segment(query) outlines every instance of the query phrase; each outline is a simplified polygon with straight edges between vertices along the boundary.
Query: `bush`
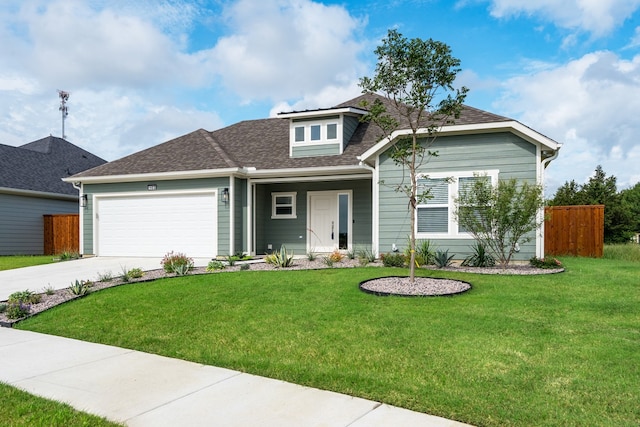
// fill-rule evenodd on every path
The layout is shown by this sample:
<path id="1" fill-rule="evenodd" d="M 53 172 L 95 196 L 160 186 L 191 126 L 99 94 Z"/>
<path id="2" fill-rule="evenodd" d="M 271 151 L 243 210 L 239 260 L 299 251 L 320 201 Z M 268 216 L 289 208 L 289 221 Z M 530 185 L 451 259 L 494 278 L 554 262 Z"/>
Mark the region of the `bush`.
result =
<path id="1" fill-rule="evenodd" d="M 250 269 L 250 264 L 246 263 L 240 265 L 240 269 L 241 271 L 245 271 Z"/>
<path id="2" fill-rule="evenodd" d="M 435 253 L 435 247 L 430 240 L 426 239 L 422 240 L 416 240 L 416 248 L 415 259 L 418 266 L 430 265 L 435 263 L 434 259 Z M 404 254 L 407 260 L 409 260 L 411 255 L 410 248 L 411 248 L 410 241 L 408 241 Z"/>
<path id="3" fill-rule="evenodd" d="M 495 260 L 486 250 L 485 246 L 481 242 L 477 242 L 473 247 L 472 245 L 473 254 L 464 259 L 461 266 L 480 267 L 491 267 L 495 265 Z"/>
<path id="4" fill-rule="evenodd" d="M 7 304 L 5 303 L 0 303 L 0 313 L 4 313 L 5 312 L 7 308 Z"/>
<path id="5" fill-rule="evenodd" d="M 407 262 L 404 254 L 398 253 L 389 253 L 381 255 L 381 257 L 384 267 L 405 267 Z"/>
<path id="6" fill-rule="evenodd" d="M 102 282 L 106 282 L 111 281 L 114 277 L 112 272 L 111 271 L 107 271 L 103 273 L 98 273 L 97 278 L 98 276 L 98 281 Z"/>
<path id="7" fill-rule="evenodd" d="M 449 255 L 448 250 L 438 250 L 435 254 L 434 261 L 435 259 L 435 265 L 439 268 L 443 268 L 448 266 L 451 265 L 453 259 L 455 255 L 456 254 Z"/>
<path id="8" fill-rule="evenodd" d="M 225 267 L 224 263 L 218 260 L 213 260 L 208 263 L 206 270 L 207 272 L 211 272 L 225 269 Z"/>
<path id="9" fill-rule="evenodd" d="M 144 273 L 142 269 L 140 268 L 134 268 L 130 270 L 129 271 L 129 277 L 134 278 L 139 278 L 143 277 Z"/>
<path id="10" fill-rule="evenodd" d="M 337 249 L 332 252 L 332 253 L 328 255 L 328 257 L 332 262 L 333 263 L 341 262 L 344 258 L 344 254 L 343 254 Z"/>
<path id="11" fill-rule="evenodd" d="M 317 258 L 317 254 L 312 250 L 306 254 L 307 258 L 309 261 L 313 261 Z"/>
<path id="12" fill-rule="evenodd" d="M 553 257 L 538 258 L 534 256 L 534 257 L 529 260 L 530 265 L 537 268 L 547 269 L 562 268 L 563 266 L 561 262 L 557 259 Z"/>
<path id="13" fill-rule="evenodd" d="M 193 267 L 193 259 L 189 257 L 182 253 L 175 253 L 171 251 L 164 256 L 161 262 L 163 268 L 166 273 L 174 273 L 177 275 L 186 275 Z"/>
<path id="14" fill-rule="evenodd" d="M 365 249 L 359 249 L 357 252 L 358 259 L 360 265 L 368 265 L 366 264 L 371 263 L 375 262 L 376 258 L 375 253 L 367 248 L 363 248 Z"/>
<path id="15" fill-rule="evenodd" d="M 284 245 L 282 245 L 279 252 L 274 252 L 270 254 L 265 257 L 265 261 L 269 264 L 273 265 L 278 268 L 284 268 L 289 267 L 293 265 L 294 253 L 288 254 Z"/>
<path id="16" fill-rule="evenodd" d="M 21 291 L 13 293 L 9 296 L 8 301 L 9 304 L 14 303 L 37 304 L 41 301 L 41 295 L 33 292 L 29 290 L 24 290 L 26 291 Z"/>
<path id="17" fill-rule="evenodd" d="M 27 303 L 14 301 L 8 303 L 6 307 L 5 314 L 9 319 L 18 319 L 26 316 L 30 313 L 31 305 Z"/>
<path id="18" fill-rule="evenodd" d="M 88 294 L 90 291 L 91 282 L 82 280 L 80 281 L 76 279 L 74 284 L 73 281 L 71 285 L 68 289 L 73 295 L 80 296 Z"/>
<path id="19" fill-rule="evenodd" d="M 66 250 L 58 254 L 58 258 L 62 261 L 70 260 L 79 259 L 80 256 L 78 252 L 67 250 Z"/>

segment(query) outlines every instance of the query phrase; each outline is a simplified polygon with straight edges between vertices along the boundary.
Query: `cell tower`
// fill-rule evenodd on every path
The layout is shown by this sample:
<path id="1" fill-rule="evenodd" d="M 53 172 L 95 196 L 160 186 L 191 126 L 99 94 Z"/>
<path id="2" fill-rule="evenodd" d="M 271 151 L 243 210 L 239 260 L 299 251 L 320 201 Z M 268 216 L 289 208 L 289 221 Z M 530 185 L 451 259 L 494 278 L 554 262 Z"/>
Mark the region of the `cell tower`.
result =
<path id="1" fill-rule="evenodd" d="M 68 115 L 68 107 L 65 103 L 69 100 L 70 93 L 62 90 L 58 90 L 58 93 L 61 100 L 60 103 L 59 111 L 61 111 L 62 121 L 62 139 L 66 139 L 65 132 L 65 120 Z"/>

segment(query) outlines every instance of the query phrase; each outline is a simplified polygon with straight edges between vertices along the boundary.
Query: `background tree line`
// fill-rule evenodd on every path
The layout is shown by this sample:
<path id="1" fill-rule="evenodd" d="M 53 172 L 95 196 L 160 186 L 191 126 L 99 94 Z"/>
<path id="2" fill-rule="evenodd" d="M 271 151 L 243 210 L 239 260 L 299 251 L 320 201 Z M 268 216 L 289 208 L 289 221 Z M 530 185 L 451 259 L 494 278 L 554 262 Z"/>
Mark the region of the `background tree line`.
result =
<path id="1" fill-rule="evenodd" d="M 572 180 L 562 185 L 556 192 L 553 198 L 547 201 L 547 205 L 552 206 L 583 205 L 604 205 L 604 243 L 627 243 L 635 233 L 640 232 L 640 182 L 631 187 L 618 192 L 616 182 L 616 177 L 612 175 L 608 177 L 599 164 L 595 170 L 595 174 L 586 183 L 581 185 Z"/>

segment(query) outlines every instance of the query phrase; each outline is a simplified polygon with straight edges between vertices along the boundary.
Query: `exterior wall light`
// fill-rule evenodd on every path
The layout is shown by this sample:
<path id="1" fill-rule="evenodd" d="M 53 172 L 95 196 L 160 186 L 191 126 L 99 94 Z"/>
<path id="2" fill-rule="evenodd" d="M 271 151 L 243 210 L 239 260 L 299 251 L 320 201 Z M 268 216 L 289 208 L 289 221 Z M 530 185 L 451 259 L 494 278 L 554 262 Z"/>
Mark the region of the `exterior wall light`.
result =
<path id="1" fill-rule="evenodd" d="M 147 190 L 150 191 L 155 191 L 157 189 L 157 185 L 155 184 L 148 184 L 147 186 Z"/>
<path id="2" fill-rule="evenodd" d="M 222 199 L 223 203 L 227 204 L 229 201 L 229 190 L 228 188 L 224 188 L 222 191 Z"/>
<path id="3" fill-rule="evenodd" d="M 86 207 L 88 202 L 88 198 L 87 194 L 83 194 L 80 198 L 80 207 L 84 208 Z"/>

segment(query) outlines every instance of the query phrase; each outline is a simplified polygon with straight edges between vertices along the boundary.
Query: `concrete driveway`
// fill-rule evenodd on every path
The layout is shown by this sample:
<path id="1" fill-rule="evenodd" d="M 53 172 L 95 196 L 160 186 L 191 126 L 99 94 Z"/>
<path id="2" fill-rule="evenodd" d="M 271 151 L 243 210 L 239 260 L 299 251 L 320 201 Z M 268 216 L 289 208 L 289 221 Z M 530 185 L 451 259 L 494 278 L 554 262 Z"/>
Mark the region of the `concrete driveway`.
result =
<path id="1" fill-rule="evenodd" d="M 0 301 L 7 300 L 10 294 L 19 291 L 29 290 L 35 292 L 41 292 L 46 288 L 51 287 L 55 289 L 61 289 L 69 287 L 76 280 L 96 280 L 99 274 L 109 272 L 114 276 L 120 275 L 124 269 L 140 268 L 145 271 L 153 270 L 162 268 L 161 263 L 161 258 L 137 258 L 115 257 L 93 257 L 10 270 L 0 271 Z M 207 266 L 209 259 L 199 258 L 193 260 L 196 267 Z"/>

